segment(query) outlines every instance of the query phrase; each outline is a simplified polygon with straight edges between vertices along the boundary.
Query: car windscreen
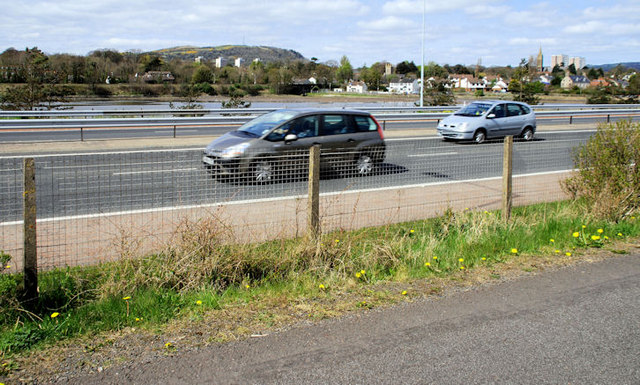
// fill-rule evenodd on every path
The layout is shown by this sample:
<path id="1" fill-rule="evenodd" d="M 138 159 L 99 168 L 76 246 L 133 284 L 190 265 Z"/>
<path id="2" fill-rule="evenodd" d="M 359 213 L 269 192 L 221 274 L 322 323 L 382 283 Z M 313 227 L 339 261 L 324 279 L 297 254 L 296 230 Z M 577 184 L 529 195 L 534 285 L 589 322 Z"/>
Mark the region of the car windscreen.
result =
<path id="1" fill-rule="evenodd" d="M 237 130 L 238 131 L 254 137 L 261 137 L 270 131 L 270 130 L 297 115 L 297 112 L 289 110 L 280 110 L 272 112 L 260 116 L 246 123 Z"/>
<path id="2" fill-rule="evenodd" d="M 464 116 L 481 116 L 490 109 L 492 105 L 487 103 L 471 103 L 455 113 L 455 115 Z"/>

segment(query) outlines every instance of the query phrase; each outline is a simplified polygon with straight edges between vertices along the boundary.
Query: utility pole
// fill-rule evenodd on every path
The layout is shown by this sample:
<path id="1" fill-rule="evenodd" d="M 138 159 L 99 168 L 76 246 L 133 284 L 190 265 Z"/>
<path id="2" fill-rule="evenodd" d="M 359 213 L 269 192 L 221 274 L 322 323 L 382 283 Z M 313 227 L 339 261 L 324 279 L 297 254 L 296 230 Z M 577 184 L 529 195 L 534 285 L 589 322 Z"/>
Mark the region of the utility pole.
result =
<path id="1" fill-rule="evenodd" d="M 424 107 L 424 61 L 425 53 L 424 55 L 425 35 L 425 22 L 426 4 L 426 0 L 423 0 L 423 7 L 422 30 L 422 48 L 421 69 L 421 73 L 420 96 L 420 108 Z"/>

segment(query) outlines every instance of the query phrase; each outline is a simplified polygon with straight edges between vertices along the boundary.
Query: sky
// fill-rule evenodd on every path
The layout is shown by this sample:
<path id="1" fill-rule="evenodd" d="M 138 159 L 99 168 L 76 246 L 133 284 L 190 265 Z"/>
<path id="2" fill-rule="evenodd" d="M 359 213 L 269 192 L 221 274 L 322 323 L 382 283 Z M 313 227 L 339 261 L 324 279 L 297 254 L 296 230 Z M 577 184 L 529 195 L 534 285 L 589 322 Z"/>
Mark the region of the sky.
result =
<path id="1" fill-rule="evenodd" d="M 422 62 L 423 14 L 425 19 L 424 63 L 473 65 L 480 61 L 485 66 L 519 65 L 520 59 L 535 56 L 542 47 L 545 66 L 549 66 L 553 54 L 585 57 L 588 65 L 640 61 L 640 0 L 566 0 L 544 1 L 462 0 L 203 0 L 50 0 L 4 1 L 0 15 L 0 52 L 12 47 L 19 50 L 36 46 L 47 54 L 64 53 L 83 55 L 97 49 L 135 50 L 146 51 L 179 46 L 260 45 L 296 50 L 308 59 L 315 57 L 321 62 L 337 60 L 346 55 L 354 67 L 387 61 L 395 64 L 408 59 L 418 65 Z"/>

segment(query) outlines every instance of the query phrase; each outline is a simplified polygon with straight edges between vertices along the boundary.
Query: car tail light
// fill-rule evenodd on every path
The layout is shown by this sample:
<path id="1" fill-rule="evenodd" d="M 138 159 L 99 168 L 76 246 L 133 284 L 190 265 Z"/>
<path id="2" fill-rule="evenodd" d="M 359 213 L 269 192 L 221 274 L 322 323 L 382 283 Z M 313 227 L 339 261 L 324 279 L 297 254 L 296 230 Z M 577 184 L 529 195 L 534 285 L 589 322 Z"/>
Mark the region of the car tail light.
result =
<path id="1" fill-rule="evenodd" d="M 378 128 L 377 130 L 379 134 L 381 139 L 384 139 L 384 136 L 383 131 L 381 126 L 375 118 L 376 117 L 371 116 L 371 117 L 376 124 Z"/>

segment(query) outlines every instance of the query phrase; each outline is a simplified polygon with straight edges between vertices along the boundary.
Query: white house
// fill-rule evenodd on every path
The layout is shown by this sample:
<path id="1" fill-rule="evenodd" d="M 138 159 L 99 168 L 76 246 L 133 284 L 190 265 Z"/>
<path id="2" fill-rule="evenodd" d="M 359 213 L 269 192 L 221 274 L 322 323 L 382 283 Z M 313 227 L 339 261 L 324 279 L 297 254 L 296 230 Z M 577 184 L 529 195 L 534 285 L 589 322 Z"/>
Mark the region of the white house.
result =
<path id="1" fill-rule="evenodd" d="M 390 82 L 389 89 L 390 93 L 394 94 L 418 94 L 420 91 L 420 81 L 416 79 L 404 79 L 396 82 Z"/>
<path id="2" fill-rule="evenodd" d="M 351 82 L 347 85 L 346 90 L 346 92 L 351 93 L 366 93 L 368 90 L 366 83 L 359 81 L 361 82 Z"/>
<path id="3" fill-rule="evenodd" d="M 245 60 L 242 58 L 236 58 L 234 64 L 235 67 L 240 67 L 244 64 Z"/>
<path id="4" fill-rule="evenodd" d="M 449 78 L 452 83 L 452 87 L 458 89 L 464 89 L 468 91 L 472 90 L 483 89 L 485 88 L 486 84 L 482 79 L 474 78 L 473 75 L 456 75 Z"/>

